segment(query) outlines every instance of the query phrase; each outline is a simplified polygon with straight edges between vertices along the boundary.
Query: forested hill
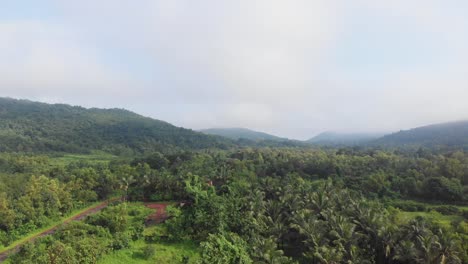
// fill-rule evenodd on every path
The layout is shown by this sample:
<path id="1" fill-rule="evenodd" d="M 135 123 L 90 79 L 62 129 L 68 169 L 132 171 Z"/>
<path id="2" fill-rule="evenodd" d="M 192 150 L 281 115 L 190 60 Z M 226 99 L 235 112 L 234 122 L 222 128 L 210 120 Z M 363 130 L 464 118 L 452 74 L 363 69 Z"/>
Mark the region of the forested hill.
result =
<path id="1" fill-rule="evenodd" d="M 6 98 L 0 98 L 0 151 L 39 152 L 88 152 L 92 150 L 101 150 L 117 154 L 143 153 L 158 150 L 179 149 L 227 148 L 233 145 L 233 141 L 220 137 L 207 135 L 187 129 L 177 127 L 165 122 L 145 117 L 123 109 L 88 109 L 81 107 L 59 104 L 50 104 Z"/>
<path id="2" fill-rule="evenodd" d="M 214 128 L 201 130 L 199 131 L 206 134 L 217 135 L 229 138 L 234 140 L 243 139 L 251 140 L 256 141 L 266 140 L 277 141 L 285 141 L 288 139 L 279 137 L 273 135 L 244 128 Z"/>
<path id="3" fill-rule="evenodd" d="M 455 147 L 468 149 L 468 121 L 457 121 L 459 122 L 454 122 L 431 125 L 398 132 L 383 137 L 373 142 L 374 144 L 386 146 L 394 146 L 398 147 L 403 146 L 413 146 L 418 147 L 420 146 L 434 148 L 447 148 Z"/>
<path id="4" fill-rule="evenodd" d="M 383 134 L 375 133 L 344 133 L 328 132 L 324 132 L 306 141 L 309 143 L 320 145 L 336 146 L 343 145 L 348 146 L 353 145 L 357 145 L 369 142 L 383 136 Z"/>

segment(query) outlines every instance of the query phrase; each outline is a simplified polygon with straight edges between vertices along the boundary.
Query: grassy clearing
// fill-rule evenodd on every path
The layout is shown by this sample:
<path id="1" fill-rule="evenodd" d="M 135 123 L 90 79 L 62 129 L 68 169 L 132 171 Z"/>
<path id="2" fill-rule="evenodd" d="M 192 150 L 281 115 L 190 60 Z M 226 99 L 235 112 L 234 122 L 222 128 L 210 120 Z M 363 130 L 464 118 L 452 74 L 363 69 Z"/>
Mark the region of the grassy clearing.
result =
<path id="1" fill-rule="evenodd" d="M 117 251 L 103 257 L 98 263 L 101 264 L 134 264 L 157 263 L 181 263 L 184 256 L 188 257 L 189 261 L 188 263 L 195 263 L 199 257 L 198 248 L 196 244 L 192 242 L 165 243 L 161 242 L 152 244 L 155 249 L 155 254 L 153 257 L 146 259 L 144 255 L 144 249 L 148 244 L 142 240 L 131 242 L 130 248 Z"/>
<path id="2" fill-rule="evenodd" d="M 199 249 L 198 244 L 192 241 L 170 242 L 158 239 L 154 242 L 148 242 L 144 237 L 152 237 L 156 234 L 157 237 L 167 235 L 167 230 L 165 224 L 159 224 L 144 228 L 143 233 L 143 238 L 136 241 L 131 242 L 129 248 L 115 251 L 103 257 L 98 263 L 101 264 L 128 264 L 163 263 L 196 263 L 199 258 Z M 145 249 L 151 246 L 154 250 L 154 255 L 150 257 L 145 257 Z M 143 206 L 140 204 L 134 204 L 134 206 Z M 185 256 L 187 262 L 183 262 Z"/>
<path id="3" fill-rule="evenodd" d="M 443 215 L 435 211 L 425 212 L 409 212 L 401 211 L 399 215 L 404 222 L 407 222 L 419 216 L 439 224 L 446 227 L 450 227 L 451 223 L 455 221 L 461 221 L 464 219 L 460 216 L 456 215 Z"/>
<path id="4" fill-rule="evenodd" d="M 463 222 L 464 219 L 461 213 L 464 210 L 468 210 L 468 206 L 453 205 L 449 204 L 435 203 L 425 203 L 420 201 L 408 200 L 392 200 L 387 204 L 401 209 L 397 210 L 397 217 L 402 225 L 417 217 L 422 217 L 426 219 L 431 222 L 438 224 L 449 229 L 452 225 L 452 223 L 459 223 L 464 230 L 468 225 L 466 222 Z M 454 207 L 455 207 L 459 210 L 458 214 L 457 212 L 450 213 L 449 209 Z M 439 211 L 445 207 L 449 208 L 444 210 L 449 212 Z"/>
<path id="5" fill-rule="evenodd" d="M 460 205 L 444 203 L 436 202 L 430 202 L 417 200 L 405 199 L 393 199 L 389 200 L 389 202 L 390 205 L 397 203 L 395 204 L 412 204 L 421 205 L 426 207 L 430 209 L 431 208 L 442 206 L 452 206 L 456 207 L 461 210 L 468 210 L 468 205 Z"/>
<path id="6" fill-rule="evenodd" d="M 468 206 L 454 206 L 461 210 L 467 210 L 468 212 Z"/>

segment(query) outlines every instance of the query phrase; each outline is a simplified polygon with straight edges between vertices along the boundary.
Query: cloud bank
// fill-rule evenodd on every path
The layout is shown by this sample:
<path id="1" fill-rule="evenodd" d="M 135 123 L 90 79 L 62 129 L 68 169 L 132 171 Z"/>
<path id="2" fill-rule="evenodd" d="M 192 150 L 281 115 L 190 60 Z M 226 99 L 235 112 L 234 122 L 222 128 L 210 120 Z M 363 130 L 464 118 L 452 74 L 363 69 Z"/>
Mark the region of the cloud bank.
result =
<path id="1" fill-rule="evenodd" d="M 382 1 L 360 0 L 355 1 L 257 0 L 221 1 L 209 0 L 195 1 L 105 0 L 59 1 L 46 1 L 41 10 L 27 10 L 28 1 L 15 1 L 8 14 L 0 13 L 0 95 L 99 107 L 125 107 L 143 114 L 195 129 L 214 127 L 247 127 L 293 138 L 308 138 L 324 130 L 353 132 L 368 131 L 392 131 L 437 122 L 468 118 L 468 71 L 468 15 L 468 5 L 462 1 Z"/>

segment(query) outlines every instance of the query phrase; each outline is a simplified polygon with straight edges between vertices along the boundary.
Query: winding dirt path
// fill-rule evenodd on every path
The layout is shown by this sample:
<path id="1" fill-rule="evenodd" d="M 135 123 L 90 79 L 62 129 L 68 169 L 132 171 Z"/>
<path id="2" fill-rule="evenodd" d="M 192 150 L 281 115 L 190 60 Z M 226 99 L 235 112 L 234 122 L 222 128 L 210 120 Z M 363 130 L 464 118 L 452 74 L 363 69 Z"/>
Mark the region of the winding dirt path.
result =
<path id="1" fill-rule="evenodd" d="M 146 224 L 148 225 L 161 223 L 168 219 L 168 216 L 166 212 L 166 207 L 172 204 L 170 203 L 144 203 L 144 205 L 148 208 L 155 210 L 155 212 L 149 216 L 146 220 Z"/>
<path id="2" fill-rule="evenodd" d="M 5 250 L 0 253 L 0 263 L 6 260 L 10 254 L 18 252 L 21 246 L 28 242 L 31 242 L 40 237 L 52 234 L 56 232 L 59 227 L 72 221 L 79 221 L 83 219 L 87 216 L 96 213 L 100 211 L 109 205 L 109 203 L 116 201 L 120 199 L 120 197 L 116 197 L 109 200 L 102 202 L 79 213 L 75 215 L 71 216 L 66 219 L 61 223 L 54 226 L 37 234 L 30 238 L 22 242 L 13 248 Z"/>

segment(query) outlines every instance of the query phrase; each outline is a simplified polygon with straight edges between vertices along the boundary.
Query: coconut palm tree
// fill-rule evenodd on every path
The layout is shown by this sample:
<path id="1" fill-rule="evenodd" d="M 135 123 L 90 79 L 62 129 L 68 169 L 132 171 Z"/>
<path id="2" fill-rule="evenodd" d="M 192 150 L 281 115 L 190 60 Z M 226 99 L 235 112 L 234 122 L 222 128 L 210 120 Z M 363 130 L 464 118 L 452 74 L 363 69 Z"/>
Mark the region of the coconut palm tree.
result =
<path id="1" fill-rule="evenodd" d="M 132 176 L 122 177 L 121 180 L 120 185 L 120 189 L 124 191 L 124 195 L 125 194 L 123 198 L 123 202 L 126 202 L 128 198 L 128 194 L 129 188 L 132 184 L 136 182 L 136 179 L 131 175 Z"/>
<path id="2" fill-rule="evenodd" d="M 273 237 L 268 238 L 264 238 L 258 237 L 252 241 L 253 246 L 252 247 L 252 255 L 255 260 L 255 263 L 264 264 L 281 264 L 294 263 L 291 259 L 285 256 L 284 255 L 282 250 L 277 249 L 277 245 L 275 242 Z"/>
<path id="3" fill-rule="evenodd" d="M 435 259 L 435 263 L 446 264 L 454 264 L 463 263 L 459 257 L 460 247 L 460 241 L 456 239 L 451 235 L 439 229 L 437 232 L 437 236 L 439 240 L 438 243 L 439 247 L 438 248 L 438 253 Z"/>

